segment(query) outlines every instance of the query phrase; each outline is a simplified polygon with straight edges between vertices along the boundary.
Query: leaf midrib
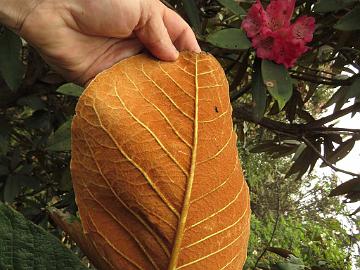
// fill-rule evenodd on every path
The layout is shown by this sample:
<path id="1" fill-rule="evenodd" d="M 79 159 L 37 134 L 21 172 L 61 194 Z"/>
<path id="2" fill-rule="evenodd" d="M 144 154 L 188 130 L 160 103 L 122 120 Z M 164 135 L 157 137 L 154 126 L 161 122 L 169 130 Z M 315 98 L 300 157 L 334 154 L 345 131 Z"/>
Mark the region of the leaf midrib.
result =
<path id="1" fill-rule="evenodd" d="M 177 229 L 172 252 L 168 268 L 168 270 L 175 270 L 177 266 L 182 242 L 183 238 L 189 209 L 193 183 L 195 172 L 197 154 L 198 138 L 198 126 L 199 96 L 198 89 L 199 91 L 198 80 L 198 55 L 196 55 L 195 62 L 195 109 L 194 122 L 193 143 L 190 173 L 187 180 L 187 184 L 182 211 L 178 223 L 178 227 Z"/>

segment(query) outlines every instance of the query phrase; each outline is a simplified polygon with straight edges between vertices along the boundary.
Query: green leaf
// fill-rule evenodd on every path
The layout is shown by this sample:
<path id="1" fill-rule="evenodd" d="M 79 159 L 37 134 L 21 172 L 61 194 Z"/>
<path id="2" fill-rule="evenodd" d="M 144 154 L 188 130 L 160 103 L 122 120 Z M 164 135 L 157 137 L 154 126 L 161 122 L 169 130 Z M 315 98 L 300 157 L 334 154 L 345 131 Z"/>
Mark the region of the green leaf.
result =
<path id="1" fill-rule="evenodd" d="M 339 20 L 335 25 L 334 28 L 339 30 L 346 31 L 350 31 L 359 30 L 360 28 L 360 5 L 359 5 L 353 9 L 340 19 Z"/>
<path id="2" fill-rule="evenodd" d="M 51 128 L 50 118 L 50 114 L 48 111 L 40 110 L 39 111 L 35 111 L 31 116 L 26 119 L 25 119 L 24 123 L 26 128 L 29 129 L 34 129 L 39 130 L 44 129 L 42 130 L 47 130 Z"/>
<path id="3" fill-rule="evenodd" d="M 262 74 L 264 83 L 267 88 L 269 92 L 278 103 L 280 111 L 284 107 L 291 97 L 293 90 L 292 82 L 289 73 L 283 65 L 279 65 L 271 61 L 263 60 L 262 63 Z"/>
<path id="4" fill-rule="evenodd" d="M 360 97 L 360 77 L 357 77 L 350 87 L 346 93 L 345 99 L 347 100 L 351 98 L 356 98 Z"/>
<path id="5" fill-rule="evenodd" d="M 200 32 L 201 27 L 201 23 L 200 19 L 199 10 L 194 0 L 182 0 L 184 9 L 192 27 L 197 31 L 195 32 Z"/>
<path id="6" fill-rule="evenodd" d="M 267 94 L 266 87 L 263 82 L 261 71 L 261 60 L 257 59 L 254 64 L 254 70 L 252 82 L 252 86 L 251 90 L 253 102 L 255 106 L 254 111 L 254 115 L 256 119 L 256 120 L 260 120 L 263 118 L 266 108 Z"/>
<path id="7" fill-rule="evenodd" d="M 338 89 L 326 103 L 322 108 L 324 109 L 329 107 L 334 104 L 336 104 L 336 108 L 335 111 L 341 109 L 344 104 L 345 104 L 346 100 L 346 98 L 345 100 L 348 91 L 349 91 L 348 86 L 343 86 Z"/>
<path id="8" fill-rule="evenodd" d="M 229 29 L 225 29 L 217 31 L 208 35 L 207 40 L 210 43 L 218 47 L 227 49 L 240 50 L 245 50 L 250 48 L 251 44 L 245 33 L 241 29 L 235 28 L 227 28 Z"/>
<path id="9" fill-rule="evenodd" d="M 284 262 L 286 263 L 277 263 L 276 266 L 277 266 L 279 270 L 301 270 L 305 269 L 304 266 L 305 265 L 299 265 L 291 263 L 290 263 Z"/>
<path id="10" fill-rule="evenodd" d="M 8 152 L 10 144 L 9 139 L 9 138 L 8 134 L 2 134 L 1 130 L 0 132 L 0 156 L 2 155 L 6 155 L 7 151 Z"/>
<path id="11" fill-rule="evenodd" d="M 301 150 L 301 153 L 300 150 L 300 145 L 297 150 L 298 153 L 295 153 L 296 156 L 297 154 L 297 158 L 293 164 L 287 172 L 285 177 L 288 177 L 293 174 L 297 174 L 297 177 L 300 177 L 306 173 L 307 171 L 311 166 L 313 162 L 315 156 L 317 161 L 317 157 L 318 156 L 314 155 L 314 152 L 311 148 L 307 147 Z M 321 145 L 313 145 L 317 148 L 321 147 L 319 146 Z"/>
<path id="12" fill-rule="evenodd" d="M 70 151 L 71 149 L 71 127 L 72 119 L 69 119 L 56 130 L 54 134 L 52 134 L 49 138 L 48 145 L 46 149 L 50 151 Z"/>
<path id="13" fill-rule="evenodd" d="M 242 16 L 246 15 L 246 14 L 245 10 L 241 7 L 240 7 L 239 3 L 238 3 L 233 0 L 217 0 L 218 2 L 240 18 Z"/>
<path id="14" fill-rule="evenodd" d="M 6 155 L 9 149 L 10 145 L 9 137 L 10 135 L 10 129 L 11 127 L 8 122 L 5 118 L 0 118 L 0 156 L 2 155 Z"/>
<path id="15" fill-rule="evenodd" d="M 288 260 L 287 258 L 287 262 L 277 263 L 276 265 L 279 270 L 304 270 L 305 268 L 305 266 L 302 260 L 294 256 L 295 255 L 290 254 Z"/>
<path id="16" fill-rule="evenodd" d="M 44 109 L 46 106 L 46 104 L 42 101 L 40 97 L 32 95 L 28 96 L 27 96 L 20 98 L 17 102 L 17 104 L 23 106 L 27 106 L 31 108 L 36 111 L 39 110 Z"/>
<path id="17" fill-rule="evenodd" d="M 71 191 L 73 186 L 72 187 L 71 177 L 70 168 L 69 166 L 65 168 L 62 174 L 59 184 L 60 189 L 64 191 Z"/>
<path id="18" fill-rule="evenodd" d="M 294 161 L 296 161 L 302 153 L 307 147 L 305 143 L 301 143 L 297 148 L 297 149 L 292 159 Z"/>
<path id="19" fill-rule="evenodd" d="M 284 258 L 288 258 L 291 254 L 294 254 L 290 251 L 282 248 L 274 247 L 268 247 L 267 250 L 268 251 L 272 252 Z"/>
<path id="20" fill-rule="evenodd" d="M 14 91 L 20 86 L 24 73 L 25 69 L 23 64 L 21 60 L 21 55 L 22 43 L 20 38 L 14 33 L 6 28 L 3 28 L 3 32 L 0 35 L 0 73 L 3 78 L 10 89 Z"/>
<path id="21" fill-rule="evenodd" d="M 329 195 L 331 197 L 335 196 L 344 195 L 348 193 L 360 191 L 360 177 L 349 180 L 349 181 L 346 182 L 341 184 L 331 191 Z"/>
<path id="22" fill-rule="evenodd" d="M 27 220 L 19 213 L 4 204 L 0 204 L 0 269 L 12 270 L 29 269 L 40 270 L 44 269 L 49 270 L 55 270 L 59 269 L 70 270 L 85 270 L 87 269 L 75 255 L 68 249 L 62 245 L 60 241 L 40 227 Z"/>
<path id="23" fill-rule="evenodd" d="M 257 144 L 249 149 L 249 150 L 251 153 L 255 153 L 268 152 L 273 150 L 275 146 L 276 147 L 277 147 L 276 142 L 272 140 L 266 140 L 262 142 Z"/>
<path id="24" fill-rule="evenodd" d="M 19 176 L 18 178 L 17 175 L 9 175 L 7 178 L 5 185 L 4 192 L 4 201 L 10 203 L 12 203 L 14 200 L 19 194 L 21 189 Z"/>
<path id="25" fill-rule="evenodd" d="M 321 13 L 336 11 L 343 9 L 352 4 L 356 2 L 358 0 L 319 0 L 314 6 L 314 12 Z"/>
<path id="26" fill-rule="evenodd" d="M 68 83 L 59 87 L 56 91 L 57 92 L 66 95 L 71 96 L 80 97 L 84 90 L 84 88 L 72 83 Z"/>
<path id="27" fill-rule="evenodd" d="M 7 166 L 1 165 L 0 166 L 0 176 L 7 175 L 9 172 L 9 170 Z"/>
<path id="28" fill-rule="evenodd" d="M 351 138 L 341 144 L 340 145 L 334 152 L 330 153 L 327 157 L 327 161 L 328 161 L 333 164 L 334 164 L 348 155 L 355 145 L 356 140 L 355 138 Z M 323 167 L 328 166 L 324 163 L 320 166 Z"/>

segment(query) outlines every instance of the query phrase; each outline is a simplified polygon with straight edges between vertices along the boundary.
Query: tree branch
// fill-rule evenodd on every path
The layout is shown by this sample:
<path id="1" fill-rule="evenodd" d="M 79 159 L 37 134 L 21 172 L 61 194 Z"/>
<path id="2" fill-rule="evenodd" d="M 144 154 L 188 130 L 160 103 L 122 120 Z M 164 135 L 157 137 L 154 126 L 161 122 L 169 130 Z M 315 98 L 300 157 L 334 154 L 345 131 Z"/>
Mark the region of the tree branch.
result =
<path id="1" fill-rule="evenodd" d="M 332 115 L 307 124 L 288 124 L 273 120 L 265 117 L 260 120 L 257 120 L 250 110 L 243 105 L 238 105 L 234 107 L 233 113 L 236 118 L 240 119 L 257 124 L 274 132 L 286 135 L 302 141 L 316 153 L 320 159 L 324 160 L 324 163 L 335 171 L 358 177 L 360 177 L 360 174 L 358 174 L 341 169 L 335 166 L 326 159 L 306 137 L 307 136 L 319 136 L 325 132 L 323 131 L 331 131 L 332 129 L 335 131 L 340 131 L 346 130 L 350 132 L 359 132 L 359 130 L 345 129 L 339 128 L 325 127 L 321 127 L 321 125 L 338 118 L 351 112 L 356 108 L 360 107 L 360 103 L 356 103 L 356 104 L 336 113 L 336 117 Z"/>
<path id="2" fill-rule="evenodd" d="M 335 86 L 347 86 L 351 85 L 351 81 L 345 80 L 326 80 L 328 81 L 323 80 L 319 80 L 313 77 L 312 78 L 308 77 L 305 76 L 307 75 L 301 75 L 291 74 L 291 76 L 292 78 L 300 80 L 314 83 L 319 84 Z"/>
<path id="3" fill-rule="evenodd" d="M 325 81 L 334 82 L 334 83 L 337 82 L 342 83 L 347 80 L 340 80 L 332 78 L 335 75 L 332 75 L 332 77 L 328 77 L 322 76 L 315 74 L 310 73 L 303 71 L 302 71 L 291 69 L 290 72 L 295 73 L 301 75 L 308 76 L 314 79 L 321 79 Z"/>

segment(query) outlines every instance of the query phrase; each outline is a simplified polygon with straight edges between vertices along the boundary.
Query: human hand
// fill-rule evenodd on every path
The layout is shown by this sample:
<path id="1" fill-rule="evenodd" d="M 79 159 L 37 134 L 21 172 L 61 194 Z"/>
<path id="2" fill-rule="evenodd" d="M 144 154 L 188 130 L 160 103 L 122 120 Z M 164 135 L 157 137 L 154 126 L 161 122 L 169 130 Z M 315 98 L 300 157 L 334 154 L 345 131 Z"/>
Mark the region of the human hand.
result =
<path id="1" fill-rule="evenodd" d="M 39 51 L 42 56 L 53 68 L 67 79 L 83 85 L 97 74 L 120 60 L 139 53 L 145 47 L 155 56 L 162 60 L 171 61 L 176 60 L 179 51 L 188 50 L 199 52 L 200 48 L 193 32 L 187 24 L 178 14 L 166 7 L 159 0 L 104 0 L 100 1 L 90 0 L 37 0 L 36 5 L 24 18 L 18 33 Z"/>

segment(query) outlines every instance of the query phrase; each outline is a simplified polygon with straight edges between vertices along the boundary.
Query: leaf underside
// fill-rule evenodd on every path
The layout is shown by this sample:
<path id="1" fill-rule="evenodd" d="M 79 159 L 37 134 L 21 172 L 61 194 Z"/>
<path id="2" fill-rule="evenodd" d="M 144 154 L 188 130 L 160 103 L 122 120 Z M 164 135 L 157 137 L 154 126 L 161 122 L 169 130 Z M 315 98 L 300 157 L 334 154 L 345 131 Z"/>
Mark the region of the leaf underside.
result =
<path id="1" fill-rule="evenodd" d="M 76 256 L 57 239 L 47 231 L 25 219 L 22 215 L 4 204 L 0 203 L 0 269 L 5 270 L 19 270 L 23 269 L 44 270 L 85 270 L 87 269 Z"/>
<path id="2" fill-rule="evenodd" d="M 241 169 L 236 146 L 236 136 L 233 129 L 227 80 L 220 65 L 210 54 L 183 52 L 175 63 L 158 62 L 146 55 L 139 55 L 123 61 L 96 77 L 79 100 L 72 126 L 72 175 L 79 210 L 85 232 L 105 259 L 113 269 L 184 269 L 188 270 L 201 269 L 242 269 L 245 260 L 249 233 L 249 193 Z"/>

